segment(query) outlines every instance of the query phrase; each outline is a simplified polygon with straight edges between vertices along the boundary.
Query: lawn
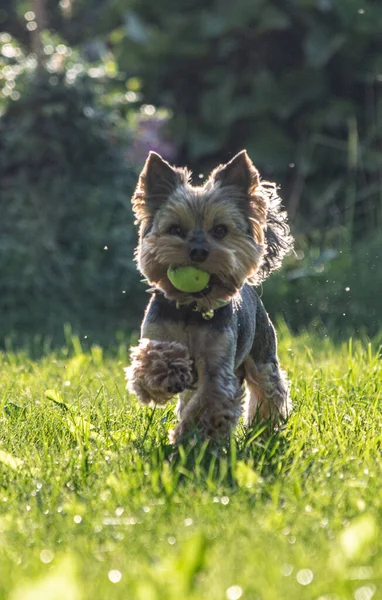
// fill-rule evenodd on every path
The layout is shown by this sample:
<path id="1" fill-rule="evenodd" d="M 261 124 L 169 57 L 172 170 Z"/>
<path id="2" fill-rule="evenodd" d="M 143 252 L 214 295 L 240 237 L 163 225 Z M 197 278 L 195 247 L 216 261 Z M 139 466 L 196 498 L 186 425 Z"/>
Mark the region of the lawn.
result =
<path id="1" fill-rule="evenodd" d="M 291 380 L 295 410 L 285 430 L 266 438 L 259 424 L 246 433 L 240 425 L 228 447 L 217 449 L 204 444 L 181 449 L 176 454 L 167 443 L 167 434 L 173 423 L 173 405 L 161 410 L 142 407 L 125 392 L 123 368 L 127 364 L 128 345 L 117 346 L 113 354 L 106 354 L 97 346 L 85 351 L 75 336 L 62 351 L 45 350 L 42 357 L 34 360 L 28 352 L 13 352 L 11 348 L 0 355 L 0 600 L 85 600 L 92 599 L 183 600 L 292 599 L 329 600 L 382 598 L 382 393 L 382 370 L 378 345 L 351 341 L 341 345 L 315 334 L 292 338 L 281 326 L 280 355 Z"/>

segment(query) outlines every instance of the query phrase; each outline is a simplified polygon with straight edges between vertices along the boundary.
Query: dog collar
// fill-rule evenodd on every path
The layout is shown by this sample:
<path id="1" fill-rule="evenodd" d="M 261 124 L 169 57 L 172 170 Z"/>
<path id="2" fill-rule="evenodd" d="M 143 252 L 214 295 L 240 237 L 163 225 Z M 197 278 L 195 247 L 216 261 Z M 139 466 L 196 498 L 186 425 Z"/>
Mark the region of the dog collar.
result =
<path id="1" fill-rule="evenodd" d="M 204 320 L 210 320 L 213 318 L 216 311 L 230 304 L 231 300 L 217 300 L 213 309 L 206 310 L 199 306 L 196 300 L 192 303 L 182 303 L 178 301 L 175 302 L 176 307 L 178 310 L 182 306 L 190 306 L 194 312 L 199 312 Z M 148 293 L 152 293 L 156 294 L 159 293 L 164 296 L 163 292 L 154 287 L 147 290 Z"/>
<path id="2" fill-rule="evenodd" d="M 223 300 L 217 300 L 215 304 L 216 304 L 215 308 L 213 309 L 205 310 L 198 306 L 197 302 L 192 306 L 192 310 L 196 312 L 200 312 L 202 318 L 206 320 L 210 320 L 214 317 L 215 311 L 226 306 L 230 303 L 230 299 L 229 301 Z M 180 302 L 176 302 L 176 306 L 178 310 L 182 305 Z"/>

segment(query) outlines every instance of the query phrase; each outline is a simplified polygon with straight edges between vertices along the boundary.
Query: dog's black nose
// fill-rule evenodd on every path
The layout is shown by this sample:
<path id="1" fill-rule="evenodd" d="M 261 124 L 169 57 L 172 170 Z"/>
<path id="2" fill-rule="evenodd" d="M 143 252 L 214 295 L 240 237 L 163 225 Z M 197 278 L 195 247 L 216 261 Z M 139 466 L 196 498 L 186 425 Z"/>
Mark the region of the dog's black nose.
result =
<path id="1" fill-rule="evenodd" d="M 207 258 L 209 254 L 209 250 L 206 247 L 202 246 L 192 246 L 189 251 L 189 255 L 192 261 L 199 262 L 199 263 L 204 262 Z"/>

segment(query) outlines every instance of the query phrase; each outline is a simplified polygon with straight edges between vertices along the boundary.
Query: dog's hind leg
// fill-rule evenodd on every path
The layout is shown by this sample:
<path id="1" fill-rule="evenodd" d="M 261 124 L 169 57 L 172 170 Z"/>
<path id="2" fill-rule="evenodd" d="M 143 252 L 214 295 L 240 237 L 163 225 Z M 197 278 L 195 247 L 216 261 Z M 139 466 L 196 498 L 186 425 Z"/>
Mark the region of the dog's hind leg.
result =
<path id="1" fill-rule="evenodd" d="M 244 418 L 247 428 L 251 425 L 254 419 L 258 418 L 262 421 L 269 421 L 273 424 L 277 424 L 286 420 L 291 410 L 291 404 L 289 395 L 288 384 L 285 374 L 280 368 L 277 360 L 264 363 L 256 363 L 249 357 L 246 362 L 246 380 L 249 394 L 248 394 L 244 410 Z"/>
<path id="2" fill-rule="evenodd" d="M 289 392 L 289 385 L 285 374 L 280 367 L 277 352 L 277 340 L 274 328 L 262 305 L 259 305 L 257 311 L 256 335 L 251 352 L 244 362 L 245 378 L 249 392 L 244 409 L 244 418 L 246 426 L 250 426 L 255 418 L 264 421 L 268 421 L 275 425 L 286 420 L 291 411 L 292 407 Z"/>

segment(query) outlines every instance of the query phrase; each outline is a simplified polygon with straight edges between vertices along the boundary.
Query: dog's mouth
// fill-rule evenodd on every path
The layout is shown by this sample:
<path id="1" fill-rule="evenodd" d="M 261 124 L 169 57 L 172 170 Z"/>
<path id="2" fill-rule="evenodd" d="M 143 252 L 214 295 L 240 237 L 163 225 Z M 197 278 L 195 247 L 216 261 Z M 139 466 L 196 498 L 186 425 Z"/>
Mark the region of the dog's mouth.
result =
<path id="1" fill-rule="evenodd" d="M 215 304 L 230 300 L 236 294 L 238 290 L 227 282 L 225 282 L 215 275 L 212 275 L 208 284 L 202 291 L 190 294 L 195 300 L 211 308 L 213 308 Z"/>
<path id="2" fill-rule="evenodd" d="M 218 283 L 218 279 L 215 275 L 211 275 L 210 279 L 206 287 L 202 290 L 198 292 L 194 292 L 190 294 L 192 297 L 197 298 L 205 298 L 211 293 L 214 286 Z"/>

